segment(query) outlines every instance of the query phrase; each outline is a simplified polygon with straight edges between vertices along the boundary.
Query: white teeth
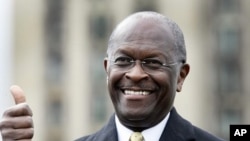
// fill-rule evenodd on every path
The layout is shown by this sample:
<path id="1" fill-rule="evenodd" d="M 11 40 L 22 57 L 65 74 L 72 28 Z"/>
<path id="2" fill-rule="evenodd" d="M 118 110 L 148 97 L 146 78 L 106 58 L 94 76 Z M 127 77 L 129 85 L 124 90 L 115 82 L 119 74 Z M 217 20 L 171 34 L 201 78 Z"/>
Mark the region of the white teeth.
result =
<path id="1" fill-rule="evenodd" d="M 124 93 L 127 95 L 148 95 L 151 93 L 148 91 L 140 91 L 128 90 L 124 90 Z"/>

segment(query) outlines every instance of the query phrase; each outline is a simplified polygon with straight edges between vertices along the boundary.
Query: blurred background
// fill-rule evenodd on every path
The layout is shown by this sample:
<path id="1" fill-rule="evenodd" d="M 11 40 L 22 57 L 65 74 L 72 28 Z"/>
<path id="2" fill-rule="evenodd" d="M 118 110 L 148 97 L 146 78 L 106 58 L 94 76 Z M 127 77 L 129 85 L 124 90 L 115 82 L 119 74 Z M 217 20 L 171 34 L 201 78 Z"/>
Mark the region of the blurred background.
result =
<path id="1" fill-rule="evenodd" d="M 188 55 L 188 61 L 191 66 L 191 71 L 184 85 L 183 91 L 177 94 L 175 105 L 180 114 L 194 124 L 224 139 L 229 140 L 229 124 L 250 124 L 250 86 L 250 54 L 250 25 L 250 0 L 211 0 L 207 1 L 193 0 L 177 0 L 173 1 L 167 0 L 109 0 L 0 0 L 0 115 L 8 107 L 14 104 L 13 100 L 9 92 L 9 87 L 13 84 L 18 84 L 24 89 L 28 102 L 33 110 L 35 126 L 35 132 L 34 141 L 69 141 L 93 132 L 105 124 L 113 112 L 113 108 L 106 89 L 106 76 L 103 65 L 108 38 L 115 26 L 123 19 L 132 13 L 139 11 L 150 10 L 157 11 L 176 21 L 184 32 Z"/>

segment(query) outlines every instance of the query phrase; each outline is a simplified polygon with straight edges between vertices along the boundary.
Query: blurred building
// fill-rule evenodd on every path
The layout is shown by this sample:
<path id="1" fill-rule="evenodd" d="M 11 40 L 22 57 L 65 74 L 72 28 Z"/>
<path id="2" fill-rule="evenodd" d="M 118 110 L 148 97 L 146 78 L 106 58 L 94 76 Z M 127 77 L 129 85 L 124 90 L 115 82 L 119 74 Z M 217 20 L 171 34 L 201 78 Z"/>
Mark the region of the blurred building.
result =
<path id="1" fill-rule="evenodd" d="M 113 108 L 106 89 L 106 76 L 103 65 L 108 38 L 113 28 L 123 19 L 133 12 L 147 10 L 158 11 L 176 21 L 184 32 L 191 71 L 184 86 L 183 92 L 177 94 L 176 107 L 180 113 L 194 124 L 208 131 L 225 139 L 229 139 L 229 124 L 250 124 L 250 95 L 250 89 L 248 85 L 250 81 L 250 64 L 249 47 L 250 27 L 246 24 L 250 23 L 250 1 L 244 0 L 212 0 L 208 1 L 192 0 L 177 0 L 173 1 L 161 0 L 101 0 L 81 0 L 16 0 L 14 7 L 14 38 L 12 56 L 14 56 L 12 79 L 13 83 L 18 84 L 25 90 L 28 102 L 33 109 L 35 125 L 35 141 L 68 141 L 93 132 L 102 126 L 113 112 Z"/>

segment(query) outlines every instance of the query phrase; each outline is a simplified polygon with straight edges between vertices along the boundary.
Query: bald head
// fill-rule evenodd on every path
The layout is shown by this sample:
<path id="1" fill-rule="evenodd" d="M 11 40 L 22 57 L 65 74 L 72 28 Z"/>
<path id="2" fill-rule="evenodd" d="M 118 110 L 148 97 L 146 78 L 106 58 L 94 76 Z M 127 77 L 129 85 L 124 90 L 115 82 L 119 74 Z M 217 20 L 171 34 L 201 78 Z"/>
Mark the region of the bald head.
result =
<path id="1" fill-rule="evenodd" d="M 124 41 L 128 42 L 132 42 L 134 40 L 141 40 L 137 38 L 143 38 L 143 35 L 138 36 L 134 36 L 137 35 L 142 34 L 141 30 L 143 30 L 143 34 L 147 34 L 148 35 L 152 32 L 156 32 L 160 34 L 165 34 L 166 40 L 168 39 L 166 38 L 172 38 L 174 46 L 171 50 L 174 50 L 175 56 L 177 56 L 180 61 L 186 61 L 186 52 L 184 39 L 183 34 L 181 30 L 176 23 L 171 20 L 163 15 L 155 12 L 139 12 L 130 16 L 125 19 L 117 26 L 113 32 L 110 37 L 107 52 L 107 56 L 111 55 L 113 49 L 119 46 L 116 45 Z M 157 38 L 159 37 L 157 36 L 151 38 L 156 42 L 161 39 Z M 163 36 L 158 36 L 161 37 Z"/>

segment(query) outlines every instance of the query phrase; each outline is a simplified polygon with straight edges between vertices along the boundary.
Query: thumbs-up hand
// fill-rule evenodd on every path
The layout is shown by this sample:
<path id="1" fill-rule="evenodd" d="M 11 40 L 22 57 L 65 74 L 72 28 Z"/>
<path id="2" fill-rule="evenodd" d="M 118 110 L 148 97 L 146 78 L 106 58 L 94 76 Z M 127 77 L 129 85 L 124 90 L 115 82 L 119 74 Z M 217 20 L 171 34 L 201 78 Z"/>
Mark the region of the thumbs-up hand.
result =
<path id="1" fill-rule="evenodd" d="M 27 141 L 31 141 L 32 138 L 34 133 L 32 116 L 32 112 L 30 108 L 26 102 L 23 90 L 18 86 L 13 85 L 10 89 L 12 95 L 15 101 L 16 105 L 13 106 L 7 109 L 4 113 L 2 119 L 0 123 L 0 129 L 2 136 L 2 141 L 13 141 L 18 140 Z"/>

